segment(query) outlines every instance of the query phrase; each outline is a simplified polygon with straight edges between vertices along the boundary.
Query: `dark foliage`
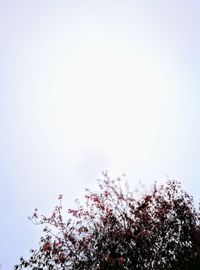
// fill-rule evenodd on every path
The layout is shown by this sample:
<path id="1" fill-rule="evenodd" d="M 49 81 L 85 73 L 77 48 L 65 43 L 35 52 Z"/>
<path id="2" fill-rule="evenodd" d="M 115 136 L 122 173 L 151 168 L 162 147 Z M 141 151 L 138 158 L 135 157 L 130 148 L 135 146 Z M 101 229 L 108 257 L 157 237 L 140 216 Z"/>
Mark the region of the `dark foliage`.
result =
<path id="1" fill-rule="evenodd" d="M 14 267 L 17 269 L 31 269 L 38 270 L 42 269 L 57 270 L 128 270 L 185 270 L 200 269 L 200 239 L 199 220 L 200 216 L 199 211 L 195 210 L 192 197 L 182 190 L 179 182 L 175 181 L 167 181 L 166 184 L 160 186 L 154 185 L 152 191 L 148 194 L 144 195 L 141 199 L 135 199 L 133 195 L 125 184 L 122 189 L 123 182 L 119 179 L 112 181 L 105 172 L 102 180 L 99 181 L 99 192 L 95 193 L 87 191 L 85 198 L 87 199 L 84 207 L 80 205 L 76 210 L 69 209 L 72 218 L 65 221 L 62 206 L 62 196 L 59 197 L 59 204 L 55 209 L 50 217 L 42 216 L 38 218 L 37 209 L 31 219 L 35 224 L 45 224 L 44 235 L 40 240 L 40 247 L 36 250 L 32 250 L 32 254 L 28 260 L 21 258 L 20 264 Z"/>

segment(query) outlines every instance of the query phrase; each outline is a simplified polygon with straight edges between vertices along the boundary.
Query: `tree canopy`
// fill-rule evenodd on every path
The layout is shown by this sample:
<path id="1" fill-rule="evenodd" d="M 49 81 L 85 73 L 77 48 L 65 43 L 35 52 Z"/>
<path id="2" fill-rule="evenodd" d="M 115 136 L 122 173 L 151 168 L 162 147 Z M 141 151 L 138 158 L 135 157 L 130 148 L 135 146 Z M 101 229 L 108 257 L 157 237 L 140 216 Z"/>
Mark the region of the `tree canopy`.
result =
<path id="1" fill-rule="evenodd" d="M 70 218 L 65 218 L 65 212 L 62 207 L 62 195 L 59 196 L 59 202 L 50 216 L 39 216 L 37 209 L 35 211 L 31 219 L 35 224 L 44 224 L 44 234 L 40 240 L 38 249 L 32 251 L 29 259 L 20 258 L 20 264 L 15 266 L 15 269 L 27 269 L 40 270 L 44 269 L 57 270 L 149 270 L 185 270 L 200 269 L 200 232 L 199 228 L 200 212 L 194 206 L 193 198 L 187 192 L 183 191 L 179 182 L 174 180 L 168 180 L 163 185 L 154 184 L 151 191 L 146 193 L 138 199 L 130 190 L 128 186 L 123 180 L 119 179 L 113 180 L 105 172 L 102 178 L 99 182 L 99 192 L 86 191 L 85 200 L 85 204 L 79 204 L 77 209 L 69 209 Z"/>

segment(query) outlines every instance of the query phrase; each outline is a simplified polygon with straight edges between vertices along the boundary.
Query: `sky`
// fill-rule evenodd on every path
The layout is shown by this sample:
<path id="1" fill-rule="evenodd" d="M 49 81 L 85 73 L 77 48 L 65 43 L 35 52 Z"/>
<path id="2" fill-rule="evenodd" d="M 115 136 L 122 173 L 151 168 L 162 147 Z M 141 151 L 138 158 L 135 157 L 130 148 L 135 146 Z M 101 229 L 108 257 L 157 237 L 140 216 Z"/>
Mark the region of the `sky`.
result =
<path id="1" fill-rule="evenodd" d="M 102 171 L 107 170 L 113 178 L 125 174 L 129 185 L 133 187 L 140 181 L 149 187 L 155 180 L 161 182 L 167 178 L 180 180 L 184 188 L 198 201 L 200 194 L 200 172 L 199 168 L 200 152 L 200 129 L 199 125 L 200 113 L 200 37 L 199 33 L 200 21 L 200 2 L 196 0 L 142 1 L 130 0 L 72 0 L 33 0 L 0 0 L 0 185 L 0 211 L 1 215 L 0 230 L 0 258 L 1 270 L 13 269 L 13 265 L 18 263 L 21 255 L 28 256 L 30 248 L 37 248 L 42 229 L 32 224 L 27 218 L 37 206 L 45 214 L 51 213 L 59 194 L 64 194 L 64 206 L 68 209 L 73 205 L 74 199 L 83 197 L 86 187 L 93 188 Z"/>

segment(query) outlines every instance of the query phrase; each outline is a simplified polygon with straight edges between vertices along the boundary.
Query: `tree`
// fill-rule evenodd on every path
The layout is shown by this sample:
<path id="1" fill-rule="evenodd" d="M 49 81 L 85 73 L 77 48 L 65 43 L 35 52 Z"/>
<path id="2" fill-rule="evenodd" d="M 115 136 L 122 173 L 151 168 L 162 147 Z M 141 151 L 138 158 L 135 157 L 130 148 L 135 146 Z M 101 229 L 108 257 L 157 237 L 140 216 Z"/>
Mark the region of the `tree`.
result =
<path id="1" fill-rule="evenodd" d="M 27 268 L 36 270 L 45 269 L 56 270 L 60 269 L 75 270 L 144 270 L 163 270 L 200 269 L 200 234 L 199 225 L 200 213 L 195 209 L 192 197 L 182 190 L 179 182 L 172 180 L 167 181 L 165 184 L 159 186 L 155 183 L 151 192 L 144 195 L 139 199 L 136 199 L 127 186 L 121 179 L 113 180 L 104 172 L 103 179 L 99 180 L 99 192 L 86 191 L 85 200 L 85 205 L 78 205 L 77 209 L 69 209 L 69 213 L 73 216 L 69 219 L 64 220 L 64 216 L 62 206 L 62 194 L 59 198 L 59 203 L 50 217 L 43 216 L 39 217 L 36 209 L 31 219 L 36 224 L 45 224 L 44 233 L 40 240 L 39 249 L 30 251 L 33 252 L 28 260 L 21 258 L 20 264 L 15 266 L 15 269 L 23 269 Z"/>

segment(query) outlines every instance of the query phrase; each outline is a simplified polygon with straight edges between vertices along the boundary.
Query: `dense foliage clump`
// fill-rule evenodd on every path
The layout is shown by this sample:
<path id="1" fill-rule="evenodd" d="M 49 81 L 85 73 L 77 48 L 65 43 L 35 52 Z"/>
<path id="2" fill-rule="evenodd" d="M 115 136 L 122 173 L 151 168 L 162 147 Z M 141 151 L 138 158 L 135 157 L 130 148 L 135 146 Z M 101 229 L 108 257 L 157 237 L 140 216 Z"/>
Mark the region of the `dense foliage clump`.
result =
<path id="1" fill-rule="evenodd" d="M 62 196 L 59 197 L 59 203 L 50 217 L 42 216 L 38 217 L 37 208 L 31 219 L 35 224 L 45 224 L 44 235 L 40 240 L 40 247 L 36 250 L 31 250 L 32 254 L 28 260 L 21 258 L 20 264 L 15 266 L 15 269 L 24 269 L 75 270 L 169 270 L 185 270 L 200 269 L 200 234 L 199 225 L 200 213 L 195 209 L 192 197 L 182 190 L 179 182 L 172 180 L 160 186 L 154 184 L 152 191 L 144 195 L 140 199 L 136 199 L 124 182 L 119 179 L 113 181 L 105 172 L 103 178 L 99 182 L 99 192 L 95 192 L 87 191 L 85 197 L 86 201 L 84 206 L 80 205 L 75 209 L 69 209 L 68 212 L 73 216 L 69 219 L 65 220 L 65 215 L 62 208 Z"/>

